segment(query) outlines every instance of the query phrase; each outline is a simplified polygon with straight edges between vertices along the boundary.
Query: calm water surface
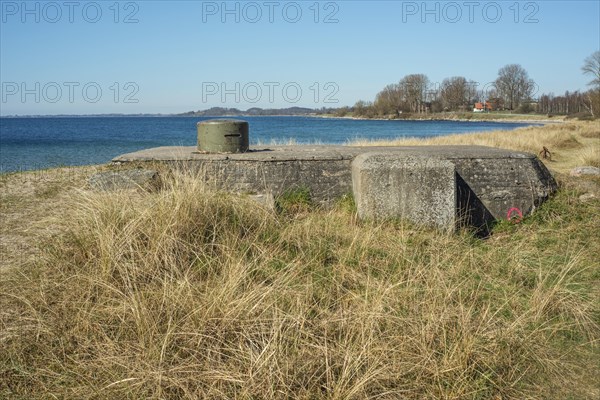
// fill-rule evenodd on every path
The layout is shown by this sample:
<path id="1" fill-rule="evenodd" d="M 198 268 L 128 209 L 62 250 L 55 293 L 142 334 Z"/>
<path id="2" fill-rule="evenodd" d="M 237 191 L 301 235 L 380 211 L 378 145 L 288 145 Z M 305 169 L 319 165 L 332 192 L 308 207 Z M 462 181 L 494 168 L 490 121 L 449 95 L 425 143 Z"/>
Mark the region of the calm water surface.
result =
<path id="1" fill-rule="evenodd" d="M 23 170 L 40 169 L 58 166 L 70 166 L 106 163 L 118 155 L 152 147 L 181 145 L 192 146 L 196 144 L 196 122 L 211 118 L 185 117 L 106 117 L 66 118 L 0 118 L 0 173 Z M 510 130 L 530 124 L 487 122 L 434 121 L 383 121 L 315 118 L 307 117 L 240 117 L 250 123 L 250 144 L 294 141 L 298 143 L 310 143 L 343 144 L 356 139 L 391 139 L 405 137 L 427 137 L 479 131 Z"/>

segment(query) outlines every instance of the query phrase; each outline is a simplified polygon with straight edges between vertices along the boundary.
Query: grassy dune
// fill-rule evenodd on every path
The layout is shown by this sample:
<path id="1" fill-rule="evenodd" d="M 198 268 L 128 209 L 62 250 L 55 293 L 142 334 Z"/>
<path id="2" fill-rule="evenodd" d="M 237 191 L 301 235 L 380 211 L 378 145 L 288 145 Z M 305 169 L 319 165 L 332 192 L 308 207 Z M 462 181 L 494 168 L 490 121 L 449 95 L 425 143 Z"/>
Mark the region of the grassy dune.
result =
<path id="1" fill-rule="evenodd" d="M 404 145 L 479 145 L 524 151 L 537 154 L 545 147 L 551 151 L 553 160 L 548 162 L 548 167 L 556 171 L 565 172 L 575 166 L 586 165 L 600 166 L 600 122 L 572 122 L 552 124 L 541 127 L 528 127 L 520 128 L 510 131 L 497 131 L 467 134 L 458 134 L 424 139 L 416 138 L 411 138 L 389 141 L 379 141 L 357 140 L 349 144 L 353 146 Z"/>
<path id="2" fill-rule="evenodd" d="M 600 318 L 600 230 L 600 199 L 581 199 L 581 194 L 598 192 L 599 179 L 572 178 L 560 173 L 583 160 L 594 162 L 600 138 L 597 124 L 571 123 L 509 132 L 441 138 L 433 141 L 490 144 L 537 152 L 543 144 L 554 153 L 548 165 L 556 171 L 562 189 L 522 224 L 498 223 L 489 239 L 479 240 L 465 230 L 451 236 L 395 220 L 379 224 L 357 221 L 352 199 L 343 199 L 331 211 L 317 208 L 301 195 L 280 199 L 278 212 L 259 207 L 247 197 L 211 191 L 183 170 L 171 175 L 160 192 L 99 193 L 86 189 L 84 178 L 99 167 L 49 171 L 22 174 L 0 177 L 0 216 L 8 222 L 2 231 L 3 252 L 18 268 L 5 265 L 0 274 L 0 398 L 22 399 L 51 398 L 121 399 L 156 398 L 258 399 L 296 398 L 301 399 L 589 399 L 598 397 Z"/>

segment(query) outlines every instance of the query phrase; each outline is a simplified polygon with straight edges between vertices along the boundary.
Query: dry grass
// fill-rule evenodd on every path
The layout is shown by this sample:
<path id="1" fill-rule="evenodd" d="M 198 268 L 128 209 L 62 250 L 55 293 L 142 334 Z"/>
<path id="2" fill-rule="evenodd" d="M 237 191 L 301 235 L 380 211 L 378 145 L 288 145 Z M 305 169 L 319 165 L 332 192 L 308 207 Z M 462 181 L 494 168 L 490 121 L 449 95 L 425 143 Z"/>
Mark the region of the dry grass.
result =
<path id="1" fill-rule="evenodd" d="M 477 240 L 467 232 L 447 235 L 394 221 L 378 225 L 358 222 L 349 200 L 328 211 L 299 205 L 279 214 L 261 208 L 247 198 L 210 191 L 186 174 L 178 174 L 158 193 L 133 192 L 101 193 L 73 189 L 56 216 L 44 222 L 61 233 L 40 243 L 40 256 L 0 281 L 0 397 L 23 399 L 48 398 L 158 398 L 263 399 L 295 398 L 462 399 L 593 398 L 599 394 L 596 384 L 600 313 L 597 256 L 600 251 L 600 201 L 578 202 L 578 193 L 566 189 L 521 225 L 500 224 L 488 241 Z"/>
<path id="2" fill-rule="evenodd" d="M 40 253 L 34 244 L 51 236 L 55 230 L 53 225 L 39 222 L 46 216 L 60 211 L 72 188 L 83 186 L 88 175 L 100 170 L 104 167 L 91 166 L 89 167 L 61 168 L 0 175 L 0 274 L 11 268 L 17 268 L 23 264 L 29 262 Z"/>
<path id="3" fill-rule="evenodd" d="M 580 165 L 585 166 L 591 166 L 600 167 L 600 147 L 591 147 L 578 152 L 578 161 Z"/>
<path id="4" fill-rule="evenodd" d="M 209 190 L 185 172 L 170 173 L 161 192 L 92 192 L 85 188 L 85 179 L 96 167 L 0 176 L 0 241 L 4 268 L 0 281 L 0 399 L 84 398 L 313 399 L 590 399 L 599 397 L 600 277 L 597 255 L 600 251 L 600 199 L 580 200 L 582 192 L 597 193 L 600 180 L 558 176 L 562 188 L 557 195 L 519 225 L 500 223 L 487 240 L 476 239 L 466 231 L 451 236 L 396 221 L 376 224 L 358 221 L 350 198 L 329 211 L 308 205 L 301 193 L 286 198 L 279 213 L 259 207 L 248 198 Z M 436 139 L 426 143 L 478 143 L 535 152 L 541 144 L 553 151 L 553 161 L 545 161 L 554 170 L 567 171 L 571 166 L 594 163 L 599 140 L 597 123 L 578 123 Z"/>
<path id="5" fill-rule="evenodd" d="M 390 141 L 373 141 L 363 140 L 352 142 L 351 146 L 375 146 L 384 145 L 397 146 L 408 145 L 412 146 L 425 145 L 478 145 L 496 147 L 528 152 L 538 154 L 544 146 L 550 150 L 554 164 L 548 163 L 549 167 L 564 173 L 570 168 L 580 165 L 582 161 L 588 162 L 592 165 L 597 162 L 600 149 L 600 122 L 573 121 L 542 126 L 526 127 L 508 131 L 497 131 L 468 134 L 460 134 L 422 139 L 418 138 L 409 138 Z M 584 154 L 584 159 L 580 160 Z"/>

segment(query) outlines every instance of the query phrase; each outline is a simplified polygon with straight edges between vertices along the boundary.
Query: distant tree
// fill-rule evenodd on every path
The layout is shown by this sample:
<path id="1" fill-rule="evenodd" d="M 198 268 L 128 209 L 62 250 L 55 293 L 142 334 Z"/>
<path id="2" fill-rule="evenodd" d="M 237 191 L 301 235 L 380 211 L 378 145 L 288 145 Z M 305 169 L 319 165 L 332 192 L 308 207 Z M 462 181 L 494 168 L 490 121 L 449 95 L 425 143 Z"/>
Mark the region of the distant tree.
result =
<path id="1" fill-rule="evenodd" d="M 562 115 L 575 114 L 585 112 L 587 108 L 586 101 L 586 96 L 578 91 L 571 92 L 567 91 L 562 95 L 557 96 L 552 93 L 546 94 L 542 94 L 539 98 L 537 104 L 537 112 L 548 114 L 564 114 Z"/>
<path id="2" fill-rule="evenodd" d="M 600 108 L 600 89 L 592 89 L 585 93 L 582 103 L 585 108 L 591 115 L 591 116 L 595 118 L 597 113 Z"/>
<path id="3" fill-rule="evenodd" d="M 353 108 L 353 115 L 359 117 L 366 117 L 370 118 L 374 116 L 373 105 L 371 102 L 367 102 L 362 100 L 358 100 L 355 104 Z"/>
<path id="4" fill-rule="evenodd" d="M 441 101 L 444 109 L 446 109 L 455 111 L 465 107 L 471 100 L 474 96 L 472 84 L 463 77 L 458 76 L 456 77 L 448 78 L 444 79 L 441 85 L 440 90 Z"/>
<path id="5" fill-rule="evenodd" d="M 534 105 L 530 104 L 532 103 L 523 102 L 518 108 L 518 113 L 525 114 L 531 113 L 534 111 L 535 111 Z"/>
<path id="6" fill-rule="evenodd" d="M 478 83 L 474 81 L 471 80 L 467 82 L 468 94 L 468 102 L 471 106 L 473 102 L 474 103 L 477 98 L 478 94 Z"/>
<path id="7" fill-rule="evenodd" d="M 596 51 L 584 60 L 584 65 L 582 66 L 582 70 L 585 75 L 592 75 L 592 80 L 587 84 L 592 87 L 585 95 L 586 98 L 583 103 L 585 107 L 594 118 L 595 114 L 600 107 L 600 51 Z"/>
<path id="8" fill-rule="evenodd" d="M 338 117 L 343 117 L 350 113 L 350 107 L 346 106 L 339 108 L 333 110 L 334 115 Z"/>
<path id="9" fill-rule="evenodd" d="M 399 83 L 399 85 L 404 95 L 404 98 L 408 104 L 411 111 L 420 113 L 424 111 L 424 106 L 426 94 L 429 86 L 429 80 L 427 76 L 423 74 L 412 74 L 404 77 Z"/>
<path id="10" fill-rule="evenodd" d="M 444 111 L 444 108 L 442 103 L 441 100 L 437 99 L 435 99 L 430 103 L 431 105 L 431 111 L 435 113 L 438 113 Z"/>
<path id="11" fill-rule="evenodd" d="M 495 82 L 495 87 L 500 97 L 503 98 L 505 105 L 511 110 L 513 110 L 520 105 L 523 100 L 529 100 L 533 92 L 536 83 L 531 79 L 530 79 L 526 70 L 518 64 L 511 64 L 505 66 L 499 70 L 497 78 Z"/>
<path id="12" fill-rule="evenodd" d="M 425 100 L 426 102 L 427 110 L 435 113 L 443 111 L 443 107 L 441 99 L 441 92 L 438 84 L 434 85 L 430 85 L 429 89 L 426 92 Z"/>
<path id="13" fill-rule="evenodd" d="M 588 85 L 596 88 L 600 88 L 600 51 L 596 51 L 591 55 L 584 60 L 584 65 L 582 66 L 582 70 L 585 75 L 591 75 L 593 80 L 589 82 Z"/>
<path id="14" fill-rule="evenodd" d="M 390 84 L 377 94 L 374 104 L 374 108 L 379 115 L 398 115 L 403 110 L 405 101 L 404 100 L 404 96 L 401 87 L 397 84 Z"/>

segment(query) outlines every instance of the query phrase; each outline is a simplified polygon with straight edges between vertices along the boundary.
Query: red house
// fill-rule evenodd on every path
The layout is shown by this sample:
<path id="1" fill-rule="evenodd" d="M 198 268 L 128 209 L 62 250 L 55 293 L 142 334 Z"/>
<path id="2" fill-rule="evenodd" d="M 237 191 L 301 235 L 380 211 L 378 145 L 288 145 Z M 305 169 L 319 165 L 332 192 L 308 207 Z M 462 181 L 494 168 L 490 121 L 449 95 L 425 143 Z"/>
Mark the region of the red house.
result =
<path id="1" fill-rule="evenodd" d="M 493 109 L 492 104 L 488 101 L 486 101 L 485 104 L 480 102 L 476 103 L 475 103 L 473 111 L 476 112 L 492 111 Z"/>

